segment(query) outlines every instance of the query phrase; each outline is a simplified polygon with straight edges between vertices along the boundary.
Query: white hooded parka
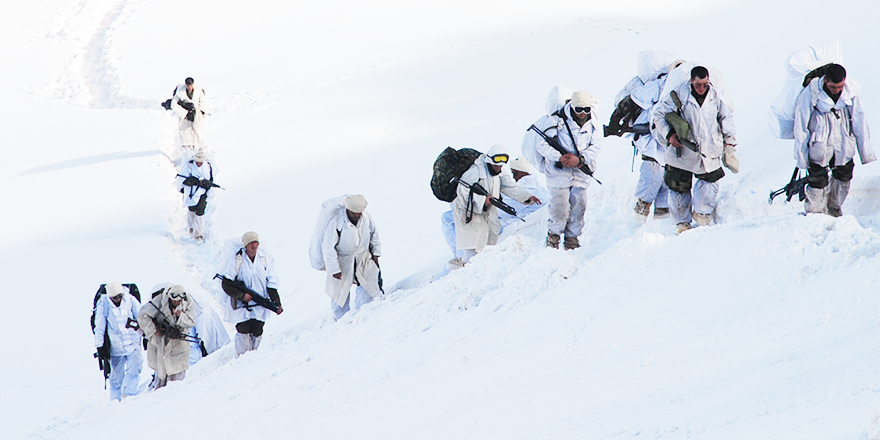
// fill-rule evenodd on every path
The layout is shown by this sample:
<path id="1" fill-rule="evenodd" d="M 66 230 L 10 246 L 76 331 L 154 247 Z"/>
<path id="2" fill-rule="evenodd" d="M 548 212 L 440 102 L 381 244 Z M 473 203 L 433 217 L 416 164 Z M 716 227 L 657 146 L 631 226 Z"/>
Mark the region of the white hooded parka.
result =
<path id="1" fill-rule="evenodd" d="M 375 223 L 367 212 L 363 212 L 356 226 L 349 219 L 343 206 L 333 217 L 327 225 L 322 244 L 322 252 L 326 271 L 325 292 L 339 307 L 343 307 L 348 299 L 355 278 L 369 295 L 374 298 L 381 293 L 378 281 L 379 269 L 372 257 L 381 255 L 381 244 Z M 335 279 L 332 274 L 342 273 L 341 279 Z"/>
<path id="2" fill-rule="evenodd" d="M 467 207 L 471 190 L 463 185 L 457 185 L 457 197 L 452 202 L 455 225 L 456 245 L 458 251 L 472 249 L 479 253 L 487 245 L 495 245 L 501 230 L 497 206 L 491 205 L 484 210 L 486 197 L 475 193 L 472 195 L 473 213 L 471 220 L 467 221 Z M 487 166 L 487 157 L 485 153 L 477 158 L 472 166 L 461 176 L 460 180 L 469 184 L 477 183 L 489 192 L 494 198 L 499 198 L 502 193 L 516 200 L 521 203 L 525 203 L 533 195 L 519 186 L 513 177 L 507 166 L 502 168 L 502 172 L 494 176 L 489 173 Z"/>
<path id="3" fill-rule="evenodd" d="M 571 102 L 567 102 L 562 110 L 567 117 L 563 119 L 555 115 L 544 118 L 535 123 L 536 127 L 543 131 L 549 136 L 557 136 L 564 149 L 572 154 L 583 156 L 586 164 L 595 171 L 595 161 L 600 151 L 601 127 L 597 114 L 591 114 L 591 118 L 580 128 L 571 116 Z M 539 171 L 545 175 L 548 187 L 562 188 L 575 187 L 588 188 L 590 177 L 577 168 L 558 168 L 554 166 L 563 155 L 545 141 L 541 140 L 536 146 L 537 152 L 545 159 L 540 165 Z M 552 126 L 554 129 L 546 130 Z"/>
<path id="4" fill-rule="evenodd" d="M 179 118 L 179 132 L 181 144 L 199 147 L 203 138 L 203 125 L 204 116 L 203 112 L 207 112 L 206 107 L 205 91 L 193 83 L 193 97 L 189 99 L 185 84 L 178 85 L 171 102 L 171 108 Z M 195 110 L 194 121 L 189 121 L 186 117 L 188 110 L 183 107 L 178 103 L 182 101 L 185 102 L 191 102 L 194 106 Z"/>
<path id="5" fill-rule="evenodd" d="M 140 309 L 140 304 L 137 299 L 125 291 L 123 297 L 118 308 L 106 294 L 102 294 L 98 301 L 95 316 L 95 325 L 94 334 L 96 348 L 104 345 L 104 334 L 106 330 L 110 340 L 110 356 L 127 356 L 136 350 L 140 350 L 141 340 L 141 335 L 138 331 L 126 326 L 129 319 L 137 319 Z"/>
<path id="6" fill-rule="evenodd" d="M 174 315 L 170 306 L 171 298 L 166 288 L 162 293 L 149 301 L 141 307 L 138 319 L 140 326 L 148 340 L 148 366 L 154 370 L 159 378 L 164 378 L 187 370 L 189 365 L 190 345 L 188 341 L 170 338 L 156 334 L 157 328 L 154 319 L 166 319 L 175 326 L 185 335 L 189 333 L 189 329 L 195 325 L 195 313 L 190 297 L 183 299 L 178 306 L 183 309 L 179 316 Z"/>
<path id="7" fill-rule="evenodd" d="M 836 104 L 824 90 L 824 76 L 813 80 L 798 96 L 795 110 L 794 129 L 794 155 L 799 169 L 807 169 L 810 162 L 824 166 L 842 166 L 849 162 L 858 151 L 862 165 L 877 160 L 871 144 L 869 131 L 859 97 L 860 87 L 853 79 L 847 79 Z M 833 156 L 835 163 L 829 164 Z"/>
<path id="8" fill-rule="evenodd" d="M 206 194 L 208 190 L 200 186 L 189 186 L 182 184 L 186 178 L 179 176 L 195 177 L 201 181 L 204 180 L 213 181 L 212 167 L 207 161 L 202 163 L 201 168 L 196 164 L 194 160 L 190 160 L 177 178 L 178 186 L 178 190 L 182 192 L 184 206 L 189 207 L 197 205 L 200 199 L 201 195 Z"/>
<path id="9" fill-rule="evenodd" d="M 253 262 L 246 254 L 246 250 L 242 247 L 239 252 L 232 256 L 227 262 L 222 274 L 230 279 L 242 281 L 247 287 L 269 300 L 268 288 L 279 289 L 279 280 L 274 267 L 274 258 L 261 247 L 258 248 Z M 238 323 L 253 319 L 265 322 L 273 313 L 269 310 L 252 302 L 245 304 L 230 297 L 231 313 L 232 322 Z"/>
<path id="10" fill-rule="evenodd" d="M 686 147 L 676 148 L 669 148 L 668 138 L 671 128 L 665 118 L 666 114 L 679 112 L 677 106 L 670 95 L 658 103 L 654 109 L 652 134 L 659 143 L 666 147 L 666 163 L 674 167 L 697 174 L 703 174 L 717 170 L 722 166 L 721 158 L 724 151 L 724 144 L 737 145 L 732 110 L 717 91 L 710 78 L 710 87 L 701 106 L 691 92 L 690 82 L 684 82 L 674 90 L 682 102 L 681 116 L 690 124 L 689 140 L 699 146 L 699 154 Z M 681 157 L 677 157 L 676 149 L 681 151 Z"/>

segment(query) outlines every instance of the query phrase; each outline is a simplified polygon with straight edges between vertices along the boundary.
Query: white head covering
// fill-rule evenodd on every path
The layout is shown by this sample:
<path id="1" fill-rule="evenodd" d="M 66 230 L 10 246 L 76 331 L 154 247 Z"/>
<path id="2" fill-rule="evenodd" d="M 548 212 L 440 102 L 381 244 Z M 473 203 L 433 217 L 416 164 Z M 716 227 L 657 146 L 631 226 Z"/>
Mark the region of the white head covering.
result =
<path id="1" fill-rule="evenodd" d="M 242 237 L 242 246 L 246 246 L 252 242 L 259 242 L 259 238 L 257 233 L 252 231 L 245 233 Z"/>
<path id="2" fill-rule="evenodd" d="M 523 157 L 519 157 L 509 162 L 510 168 L 513 170 L 531 174 L 533 172 L 531 166 Z"/>
<path id="3" fill-rule="evenodd" d="M 108 297 L 113 297 L 125 292 L 123 285 L 119 281 L 115 282 L 107 283 L 105 287 L 106 292 Z"/>
<path id="4" fill-rule="evenodd" d="M 577 91 L 572 94 L 572 99 L 571 101 L 572 107 L 594 107 L 595 100 L 592 94 L 587 91 L 580 90 L 582 91 Z"/>
<path id="5" fill-rule="evenodd" d="M 344 204 L 345 208 L 355 213 L 360 213 L 364 212 L 366 208 L 368 203 L 364 196 L 358 194 L 350 196 L 345 199 Z"/>
<path id="6" fill-rule="evenodd" d="M 194 161 L 200 163 L 204 163 L 206 160 L 206 156 L 203 151 L 198 151 L 194 156 Z"/>

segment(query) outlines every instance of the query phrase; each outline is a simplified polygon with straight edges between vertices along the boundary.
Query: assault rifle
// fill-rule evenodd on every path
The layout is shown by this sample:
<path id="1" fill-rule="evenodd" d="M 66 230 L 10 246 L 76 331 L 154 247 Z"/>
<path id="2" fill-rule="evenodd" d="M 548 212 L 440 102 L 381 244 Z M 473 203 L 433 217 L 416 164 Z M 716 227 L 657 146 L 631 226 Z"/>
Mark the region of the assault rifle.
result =
<path id="1" fill-rule="evenodd" d="M 645 135 L 650 133 L 650 127 L 648 123 L 643 123 L 641 124 L 636 124 L 631 127 L 627 126 L 623 126 L 613 127 L 607 125 L 603 126 L 603 131 L 604 137 L 612 136 L 620 136 L 624 133 L 632 133 L 637 136 Z"/>
<path id="2" fill-rule="evenodd" d="M 210 182 L 210 187 L 215 187 L 220 189 L 225 190 L 225 189 L 211 181 Z M 193 176 L 186 176 L 179 174 L 176 175 L 185 179 L 186 179 L 190 177 L 195 177 Z M 199 185 L 188 185 L 186 186 L 201 186 L 201 179 Z M 184 185 L 186 185 L 186 183 L 184 181 Z"/>
<path id="3" fill-rule="evenodd" d="M 214 278 L 218 278 L 225 282 L 231 283 L 236 288 L 251 295 L 251 301 L 257 304 L 256 305 L 263 307 L 277 314 L 278 314 L 280 309 L 278 307 L 272 300 L 261 295 L 246 286 L 242 281 L 232 280 L 218 273 Z M 253 307 L 247 305 L 244 307 Z"/>
<path id="4" fill-rule="evenodd" d="M 154 324 L 158 333 L 170 339 L 175 339 L 182 340 L 193 343 L 200 343 L 201 341 L 198 337 L 194 337 L 183 333 L 176 325 L 172 324 L 166 315 L 151 301 L 147 302 L 154 307 L 158 311 L 161 316 L 156 316 L 152 318 Z"/>
<path id="5" fill-rule="evenodd" d="M 488 197 L 490 203 L 506 213 L 513 216 L 522 221 L 525 222 L 525 220 L 518 216 L 515 208 L 490 195 L 487 190 L 477 183 L 469 184 L 457 177 L 452 179 L 452 181 L 456 181 L 460 184 L 471 190 L 471 192 L 482 196 Z M 468 210 L 466 220 L 469 222 L 472 217 L 473 207 Z"/>
<path id="6" fill-rule="evenodd" d="M 806 197 L 805 192 L 805 188 L 808 177 L 799 178 L 799 169 L 795 166 L 790 182 L 781 189 L 771 192 L 768 203 L 772 204 L 775 197 L 784 193 L 786 194 L 786 202 L 790 202 L 796 193 L 799 197 L 799 201 L 804 201 Z"/>
<path id="7" fill-rule="evenodd" d="M 98 361 L 99 368 L 103 373 L 105 381 L 104 386 L 106 390 L 107 380 L 109 378 L 111 371 L 109 340 L 106 337 L 104 346 L 97 348 L 96 353 L 93 355 Z"/>
<path id="8" fill-rule="evenodd" d="M 528 130 L 533 130 L 547 142 L 550 146 L 563 155 L 572 153 L 566 150 L 559 141 L 558 137 L 550 137 L 533 124 L 529 128 Z M 595 180 L 600 184 L 602 183 L 598 179 L 594 177 L 593 172 L 585 162 L 578 167 L 578 169 Z M 554 164 L 556 168 L 561 168 L 564 166 L 558 161 Z"/>

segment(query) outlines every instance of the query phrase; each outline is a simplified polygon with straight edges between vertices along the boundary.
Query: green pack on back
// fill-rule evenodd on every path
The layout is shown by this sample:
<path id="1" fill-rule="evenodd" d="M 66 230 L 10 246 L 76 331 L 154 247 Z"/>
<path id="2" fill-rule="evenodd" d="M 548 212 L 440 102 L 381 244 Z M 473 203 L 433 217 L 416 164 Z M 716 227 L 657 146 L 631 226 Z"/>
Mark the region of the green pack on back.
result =
<path id="1" fill-rule="evenodd" d="M 439 200 L 446 202 L 452 202 L 456 197 L 457 182 L 453 180 L 459 178 L 467 171 L 474 162 L 482 153 L 476 150 L 469 148 L 463 148 L 456 150 L 448 146 L 436 159 L 433 166 L 433 173 L 431 181 L 431 187 L 434 194 Z"/>

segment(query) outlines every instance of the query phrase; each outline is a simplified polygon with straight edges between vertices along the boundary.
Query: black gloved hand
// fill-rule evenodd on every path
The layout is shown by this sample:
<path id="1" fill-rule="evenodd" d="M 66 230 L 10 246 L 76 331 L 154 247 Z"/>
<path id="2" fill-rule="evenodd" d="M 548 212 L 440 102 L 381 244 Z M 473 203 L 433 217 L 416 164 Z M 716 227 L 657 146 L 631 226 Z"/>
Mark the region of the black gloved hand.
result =
<path id="1" fill-rule="evenodd" d="M 194 105 L 192 102 L 184 101 L 178 101 L 178 104 L 182 107 L 192 113 L 195 109 Z"/>
<path id="2" fill-rule="evenodd" d="M 110 352 L 110 348 L 107 346 L 102 346 L 97 348 L 97 352 L 100 359 L 108 359 L 111 357 Z"/>
<path id="3" fill-rule="evenodd" d="M 184 185 L 189 186 L 198 186 L 200 182 L 201 181 L 197 178 L 193 176 L 188 176 L 183 182 Z"/>
<path id="4" fill-rule="evenodd" d="M 186 118 L 187 120 L 191 122 L 193 122 L 195 117 L 195 110 L 191 110 L 187 113 Z"/>

